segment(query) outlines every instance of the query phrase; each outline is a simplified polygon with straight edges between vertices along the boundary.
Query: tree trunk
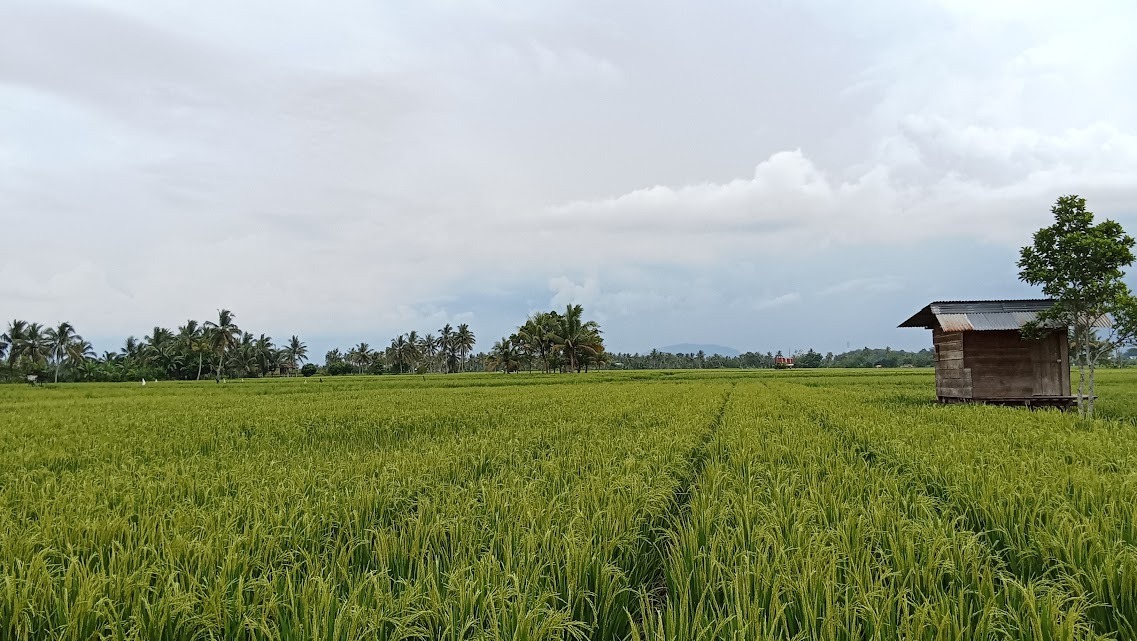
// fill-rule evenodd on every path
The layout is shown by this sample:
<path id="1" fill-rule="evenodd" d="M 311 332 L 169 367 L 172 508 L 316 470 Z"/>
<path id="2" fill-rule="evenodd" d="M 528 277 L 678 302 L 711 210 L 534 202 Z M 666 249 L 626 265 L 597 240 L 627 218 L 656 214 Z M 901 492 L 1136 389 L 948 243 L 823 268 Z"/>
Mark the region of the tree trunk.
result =
<path id="1" fill-rule="evenodd" d="M 1076 332 L 1076 336 L 1080 336 L 1079 341 L 1078 359 L 1079 371 L 1079 377 L 1078 394 L 1077 398 L 1080 418 L 1085 418 L 1086 408 L 1085 398 L 1086 356 L 1088 349 L 1085 339 L 1084 331 L 1080 328 Z"/>
<path id="2" fill-rule="evenodd" d="M 1092 419 L 1094 414 L 1095 391 L 1095 364 L 1092 360 L 1089 365 L 1089 393 L 1088 398 L 1086 418 Z"/>
<path id="3" fill-rule="evenodd" d="M 199 363 L 196 380 L 200 381 L 203 365 L 203 355 L 199 350 Z"/>
<path id="4" fill-rule="evenodd" d="M 61 367 L 62 361 L 61 359 L 57 361 L 55 366 L 54 383 L 58 384 L 59 374 L 60 369 Z"/>
<path id="5" fill-rule="evenodd" d="M 1087 321 L 1085 329 L 1086 359 L 1086 363 L 1088 370 L 1088 389 L 1086 406 L 1087 410 L 1083 418 L 1092 419 L 1094 412 L 1094 399 L 1096 388 L 1095 382 L 1096 366 L 1096 362 L 1100 356 L 1100 352 L 1095 352 L 1091 350 L 1091 339 L 1094 335 L 1094 330 L 1092 326 L 1092 321 Z"/>

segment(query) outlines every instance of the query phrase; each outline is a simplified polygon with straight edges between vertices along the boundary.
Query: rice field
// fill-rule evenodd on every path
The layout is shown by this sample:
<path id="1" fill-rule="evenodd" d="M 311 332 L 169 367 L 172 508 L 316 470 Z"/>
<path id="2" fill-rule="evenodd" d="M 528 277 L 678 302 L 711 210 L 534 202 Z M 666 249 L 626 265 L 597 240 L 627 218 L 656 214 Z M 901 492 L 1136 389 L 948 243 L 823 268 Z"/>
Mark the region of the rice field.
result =
<path id="1" fill-rule="evenodd" d="M 233 382 L 0 387 L 0 639 L 636 639 L 1137 639 L 1137 370 L 1102 373 L 1100 420 L 1086 425 L 1067 413 L 972 406 L 936 407 L 930 371 L 596 372 L 577 376 L 539 375 L 392 376 Z"/>

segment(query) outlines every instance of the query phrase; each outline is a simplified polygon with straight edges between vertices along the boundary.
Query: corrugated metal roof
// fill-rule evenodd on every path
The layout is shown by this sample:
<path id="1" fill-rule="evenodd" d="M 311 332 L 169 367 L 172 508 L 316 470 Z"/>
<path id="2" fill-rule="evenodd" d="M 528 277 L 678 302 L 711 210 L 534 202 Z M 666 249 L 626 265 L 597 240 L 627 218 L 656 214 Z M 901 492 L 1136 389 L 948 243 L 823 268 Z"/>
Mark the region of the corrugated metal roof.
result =
<path id="1" fill-rule="evenodd" d="M 1003 312 L 999 313 L 985 312 L 959 313 L 936 313 L 933 307 L 933 313 L 938 321 L 941 329 L 948 331 L 966 331 L 970 330 L 979 331 L 1010 330 L 1020 329 L 1030 322 L 1036 320 L 1037 312 Z"/>
<path id="2" fill-rule="evenodd" d="M 950 301 L 937 301 L 929 304 L 898 327 L 910 327 L 939 328 L 946 331 L 982 331 L 1017 330 L 1037 318 L 1038 313 L 1050 308 L 1054 303 L 1050 299 L 1027 299 L 1022 300 Z M 1094 326 L 1107 327 L 1111 325 L 1111 319 L 1104 317 Z"/>

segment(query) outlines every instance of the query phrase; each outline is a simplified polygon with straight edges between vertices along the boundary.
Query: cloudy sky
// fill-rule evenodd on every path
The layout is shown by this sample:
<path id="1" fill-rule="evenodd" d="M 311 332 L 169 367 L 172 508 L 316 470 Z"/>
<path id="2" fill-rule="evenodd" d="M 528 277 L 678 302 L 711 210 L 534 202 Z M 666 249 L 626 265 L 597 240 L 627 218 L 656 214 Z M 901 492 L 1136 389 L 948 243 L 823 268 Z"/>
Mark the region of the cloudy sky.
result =
<path id="1" fill-rule="evenodd" d="M 620 2 L 297 0 L 0 0 L 0 317 L 72 322 L 102 350 L 118 345 L 123 337 L 233 309 L 242 327 L 279 337 L 298 332 L 317 351 L 362 340 L 381 345 L 402 331 L 467 321 L 487 346 L 533 311 L 578 302 L 603 323 L 610 349 L 639 350 L 680 342 L 706 342 L 759 350 L 926 345 L 926 332 L 893 328 L 931 299 L 1029 296 L 1035 292 L 1017 282 L 1014 260 L 1059 194 L 1080 193 L 1095 211 L 1137 229 L 1137 7 L 1131 0 L 1066 2 L 1028 0 Z"/>

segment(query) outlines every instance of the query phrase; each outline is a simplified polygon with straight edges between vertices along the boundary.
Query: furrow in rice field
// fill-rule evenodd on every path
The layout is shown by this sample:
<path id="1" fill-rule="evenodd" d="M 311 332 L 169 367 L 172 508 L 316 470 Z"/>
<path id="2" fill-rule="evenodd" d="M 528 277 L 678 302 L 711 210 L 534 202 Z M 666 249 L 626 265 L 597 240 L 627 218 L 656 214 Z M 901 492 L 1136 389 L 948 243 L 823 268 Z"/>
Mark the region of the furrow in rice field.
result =
<path id="1" fill-rule="evenodd" d="M 690 517 L 691 501 L 710 454 L 710 449 L 723 423 L 735 387 L 733 383 L 723 396 L 720 407 L 697 446 L 688 457 L 688 463 L 681 471 L 669 509 L 658 512 L 646 536 L 651 546 L 637 562 L 640 567 L 637 573 L 644 581 L 640 588 L 643 596 L 632 610 L 634 623 L 642 623 L 645 615 L 667 600 L 668 592 L 665 569 L 666 559 L 676 544 L 675 535 L 684 528 Z"/>
<path id="2" fill-rule="evenodd" d="M 907 404 L 878 404 L 837 391 L 821 398 L 815 390 L 785 385 L 782 392 L 796 404 L 809 403 L 808 411 L 819 425 L 840 437 L 864 458 L 895 470 L 936 497 L 944 512 L 953 516 L 1001 554 L 1011 572 L 1024 581 L 1047 580 L 1067 585 L 1070 591 L 1085 594 L 1091 605 L 1086 614 L 1099 631 L 1128 639 L 1137 638 L 1137 550 L 1134 546 L 1137 510 L 1137 477 L 1133 472 L 1137 452 L 1130 426 L 1072 424 L 1068 415 L 1056 412 L 1029 413 L 1002 408 L 976 407 L 949 408 Z"/>
<path id="3" fill-rule="evenodd" d="M 691 505 L 691 520 L 678 534 L 666 567 L 669 600 L 636 632 L 639 637 L 657 639 L 849 639 L 872 638 L 919 639 L 1001 638 L 1010 639 L 1087 639 L 1099 637 L 1085 616 L 1087 600 L 1048 580 L 1018 581 L 976 534 L 958 529 L 955 521 L 940 514 L 933 500 L 892 472 L 868 464 L 833 435 L 821 430 L 797 407 L 762 387 L 739 385 Z"/>

